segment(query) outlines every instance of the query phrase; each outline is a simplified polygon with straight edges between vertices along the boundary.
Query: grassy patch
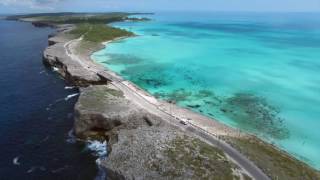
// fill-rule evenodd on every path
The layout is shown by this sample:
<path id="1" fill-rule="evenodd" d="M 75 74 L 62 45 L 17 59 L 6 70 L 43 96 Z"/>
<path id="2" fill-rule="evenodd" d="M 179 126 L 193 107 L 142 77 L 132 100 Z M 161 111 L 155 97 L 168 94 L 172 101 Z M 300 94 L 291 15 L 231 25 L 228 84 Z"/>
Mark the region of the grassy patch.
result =
<path id="1" fill-rule="evenodd" d="M 111 58 L 107 60 L 103 62 L 103 63 L 115 65 L 120 65 L 124 64 L 127 65 L 131 65 L 138 64 L 144 61 L 144 59 L 130 54 L 124 54 L 118 53 L 120 54 L 112 53 L 108 53 L 108 57 L 110 57 Z"/>
<path id="2" fill-rule="evenodd" d="M 188 177 L 192 177 L 192 179 L 212 179 L 231 180 L 239 178 L 232 173 L 232 169 L 237 167 L 229 161 L 221 150 L 207 144 L 197 139 L 193 139 L 186 137 L 179 137 L 174 140 L 170 142 L 168 147 L 164 153 L 168 158 L 169 163 L 171 167 L 166 167 L 165 171 L 161 172 L 163 176 L 170 178 L 184 177 L 188 173 Z"/>
<path id="3" fill-rule="evenodd" d="M 279 109 L 269 104 L 265 98 L 256 96 L 252 94 L 242 93 L 237 93 L 230 97 L 229 97 L 223 101 L 222 105 L 220 109 L 223 113 L 231 119 L 234 119 L 242 128 L 252 132 L 259 133 L 275 138 L 280 139 L 284 139 L 289 138 L 290 134 L 288 130 L 283 123 L 283 119 L 279 117 Z"/>
<path id="4" fill-rule="evenodd" d="M 40 26 L 52 25 L 67 24 L 73 24 L 77 27 L 68 34 L 77 37 L 84 36 L 84 40 L 90 42 L 99 43 L 121 37 L 135 35 L 132 33 L 118 28 L 114 28 L 105 24 L 122 21 L 146 21 L 150 19 L 145 18 L 141 18 L 127 17 L 136 14 L 130 13 L 43 13 L 41 14 L 18 15 L 16 16 L 8 16 L 7 19 L 12 20 L 27 20 L 39 25 Z"/>
<path id="5" fill-rule="evenodd" d="M 78 37 L 83 36 L 83 40 L 96 43 L 99 43 L 115 39 L 121 37 L 127 36 L 131 36 L 135 35 L 131 32 L 117 28 L 111 27 L 107 25 L 101 24 L 91 24 L 85 23 L 87 24 L 78 24 L 76 28 L 69 33 Z"/>
<path id="6" fill-rule="evenodd" d="M 92 53 L 97 51 L 104 47 L 102 44 L 100 44 L 93 42 L 85 41 L 81 41 L 75 48 L 76 53 L 80 55 L 86 56 L 90 56 Z M 75 39 L 74 37 L 73 39 Z"/>
<path id="7" fill-rule="evenodd" d="M 124 96 L 122 91 L 117 90 L 113 89 L 102 86 L 99 87 L 91 88 L 81 95 L 79 101 L 83 108 L 87 109 L 103 111 L 104 109 L 104 105 L 108 103 L 109 101 L 115 98 L 120 98 Z"/>
<path id="8" fill-rule="evenodd" d="M 320 179 L 320 173 L 302 162 L 299 161 L 282 152 L 281 152 L 270 145 L 263 142 L 253 137 L 247 139 L 233 138 L 229 137 L 225 137 L 226 141 L 239 150 L 249 158 L 267 174 L 273 179 L 279 179 L 302 180 L 300 179 L 309 180 L 313 180 Z"/>

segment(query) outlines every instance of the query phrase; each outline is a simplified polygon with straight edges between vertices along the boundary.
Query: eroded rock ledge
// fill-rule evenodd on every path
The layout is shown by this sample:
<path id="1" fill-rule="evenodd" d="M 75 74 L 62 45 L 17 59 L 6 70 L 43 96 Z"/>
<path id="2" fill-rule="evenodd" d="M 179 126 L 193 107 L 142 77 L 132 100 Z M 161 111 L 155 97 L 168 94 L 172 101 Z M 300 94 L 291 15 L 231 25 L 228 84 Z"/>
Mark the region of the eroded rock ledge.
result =
<path id="1" fill-rule="evenodd" d="M 75 26 L 71 25 L 62 25 L 57 27 L 57 33 L 49 35 L 48 48 L 44 51 L 43 58 L 44 64 L 56 71 L 70 84 L 75 86 L 80 87 L 80 96 L 75 108 L 75 119 L 74 128 L 77 136 L 84 139 L 97 139 L 102 141 L 107 140 L 108 144 L 108 158 L 100 163 L 106 168 L 108 179 L 251 179 L 244 171 L 230 160 L 221 150 L 202 141 L 187 133 L 179 128 L 169 124 L 164 120 L 146 111 L 138 106 L 128 98 L 118 89 L 112 85 L 112 81 L 117 82 L 121 81 L 121 78 L 102 68 L 97 67 L 98 71 L 92 71 L 73 59 L 67 54 L 65 45 L 74 39 L 74 37 L 68 37 L 66 32 L 70 31 Z M 278 177 L 285 179 L 299 179 L 301 172 L 307 172 L 308 177 L 320 177 L 318 172 L 311 169 L 306 165 L 294 159 L 292 163 L 281 163 L 292 158 L 288 156 L 283 160 L 283 154 L 268 144 L 263 143 L 268 151 L 279 153 L 268 157 L 272 163 L 265 166 L 261 156 L 261 150 L 257 148 L 256 144 L 249 149 L 253 151 L 248 156 L 254 160 L 257 159 L 256 163 L 261 166 L 270 177 L 274 174 Z M 84 53 L 82 61 L 90 62 L 89 56 L 95 48 L 88 48 Z M 236 142 L 237 149 L 249 148 L 249 145 Z M 288 167 L 294 164 L 293 171 L 288 171 Z M 270 172 L 268 167 L 276 167 Z M 235 144 L 233 139 L 231 143 L 227 138 L 228 143 Z M 91 66 L 98 66 L 91 62 Z"/>
<path id="2" fill-rule="evenodd" d="M 67 55 L 65 44 L 71 40 L 66 37 L 64 32 L 69 31 L 73 26 L 60 26 L 57 34 L 49 37 L 49 47 L 44 51 L 43 60 L 44 64 L 50 67 L 56 71 L 70 84 L 80 87 L 80 95 L 78 101 L 75 106 L 75 118 L 74 127 L 75 133 L 79 138 L 86 139 L 107 140 L 108 144 L 108 158 L 100 163 L 106 169 L 108 179 L 209 179 L 213 177 L 217 177 L 225 179 L 244 178 L 249 178 L 244 171 L 228 159 L 222 151 L 199 140 L 190 136 L 178 128 L 171 125 L 159 117 L 148 112 L 138 106 L 123 94 L 123 92 L 116 88 L 106 76 L 102 76 L 88 69 Z"/>
<path id="3" fill-rule="evenodd" d="M 109 81 L 95 73 L 88 70 L 78 62 L 71 59 L 67 54 L 65 46 L 66 43 L 71 40 L 66 35 L 64 32 L 70 31 L 73 27 L 73 25 L 62 25 L 58 27 L 58 34 L 51 37 L 50 36 L 48 41 L 49 47 L 46 48 L 43 54 L 43 63 L 47 66 L 52 68 L 56 71 L 69 83 L 76 86 L 82 87 L 90 85 L 105 84 Z"/>
<path id="4" fill-rule="evenodd" d="M 81 94 L 75 107 L 75 122 L 74 126 L 76 135 L 82 138 L 108 139 L 108 158 L 101 163 L 106 168 L 109 179 L 209 179 L 215 177 L 218 179 L 249 178 L 243 171 L 229 160 L 222 151 L 199 140 L 190 136 L 156 116 L 145 111 L 125 97 L 121 91 L 111 84 L 106 85 L 98 85 L 81 88 Z"/>

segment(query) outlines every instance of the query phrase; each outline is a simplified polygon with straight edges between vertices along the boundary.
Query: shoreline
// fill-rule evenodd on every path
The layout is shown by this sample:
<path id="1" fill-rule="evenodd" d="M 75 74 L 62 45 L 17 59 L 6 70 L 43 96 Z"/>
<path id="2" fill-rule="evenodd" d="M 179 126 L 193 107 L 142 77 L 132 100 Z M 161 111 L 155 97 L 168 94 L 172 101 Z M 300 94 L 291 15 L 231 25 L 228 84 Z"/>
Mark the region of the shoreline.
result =
<path id="1" fill-rule="evenodd" d="M 196 128 L 200 128 L 202 131 L 218 138 L 231 137 L 235 138 L 248 139 L 252 138 L 256 140 L 260 143 L 266 144 L 287 157 L 294 161 L 299 161 L 299 162 L 311 167 L 310 165 L 297 158 L 293 155 L 277 146 L 259 137 L 254 134 L 247 132 L 241 131 L 241 129 L 235 128 L 222 123 L 216 119 L 206 116 L 200 113 L 187 108 L 172 104 L 163 100 L 158 99 L 145 90 L 139 87 L 129 80 L 125 80 L 119 75 L 103 65 L 96 62 L 92 59 L 92 55 L 96 52 L 105 48 L 107 48 L 108 44 L 121 40 L 126 39 L 132 37 L 122 37 L 111 40 L 101 43 L 99 47 L 95 49 L 80 57 L 80 59 L 89 59 L 89 63 L 90 62 L 105 69 L 107 71 L 112 73 L 112 76 L 115 76 L 117 80 L 118 78 L 132 90 L 154 106 L 159 107 L 158 109 L 166 113 L 171 116 L 175 119 L 181 122 L 181 120 L 190 125 Z"/>
<path id="2" fill-rule="evenodd" d="M 2 108 L 1 136 L 0 140 L 3 147 L 1 150 L 1 160 L 0 175 L 5 179 L 74 179 L 75 175 L 84 179 L 94 179 L 98 171 L 95 161 L 96 157 L 89 151 L 83 151 L 87 144 L 84 142 L 74 140 L 68 133 L 73 126 L 73 118 L 74 106 L 78 97 L 70 97 L 78 92 L 77 88 L 66 88 L 66 82 L 50 69 L 46 68 L 42 63 L 42 52 L 47 46 L 48 41 L 47 36 L 55 32 L 55 29 L 49 28 L 36 28 L 29 23 L 1 20 L 1 27 L 5 27 L 2 33 L 2 42 L 1 46 L 2 78 L 1 82 L 4 92 L 0 98 L 2 103 Z M 12 52 L 16 48 L 21 50 Z M 8 96 L 13 97 L 8 99 Z"/>
<path id="3" fill-rule="evenodd" d="M 234 130 L 229 127 L 202 115 L 184 108 L 179 107 L 157 99 L 145 91 L 141 89 L 129 81 L 125 80 L 112 71 L 91 60 L 91 54 L 95 52 L 101 45 L 86 51 L 85 55 L 78 55 L 74 53 L 76 47 L 74 46 L 73 42 L 80 42 L 81 38 L 71 40 L 64 42 L 59 41 L 59 33 L 57 35 L 49 39 L 53 45 L 49 46 L 44 52 L 44 63 L 47 65 L 51 65 L 51 68 L 56 68 L 58 73 L 65 77 L 67 74 L 72 73 L 72 68 L 71 71 L 67 67 L 70 60 L 78 65 L 77 70 L 87 71 L 82 77 L 78 77 L 78 74 L 75 75 L 76 79 L 80 78 L 80 82 L 75 84 L 77 86 L 84 87 L 97 84 L 110 84 L 119 89 L 124 94 L 125 98 L 131 101 L 142 109 L 150 113 L 159 117 L 164 121 L 183 131 L 191 132 L 190 136 L 196 137 L 209 144 L 222 148 L 227 155 L 242 168 L 246 170 L 253 177 L 257 179 L 269 179 L 265 174 L 250 161 L 236 150 L 222 140 L 219 136 L 223 136 L 236 137 L 243 134 L 235 130 Z M 90 80 L 92 79 L 92 74 L 95 74 L 98 78 L 95 82 L 84 83 L 81 79 Z M 60 58 L 54 56 L 58 54 L 63 56 L 61 50 L 62 50 L 68 58 L 64 57 Z M 56 48 L 61 52 L 51 51 L 53 48 Z M 68 81 L 71 79 L 67 78 L 65 79 Z M 71 83 L 76 81 L 70 80 Z M 64 61 L 57 63 L 60 60 Z M 169 113 L 169 108 L 172 113 Z M 56 44 L 52 42 L 57 41 Z M 69 70 L 70 72 L 63 72 Z M 238 163 L 240 162 L 244 164 L 244 165 Z"/>
<path id="4" fill-rule="evenodd" d="M 98 48 L 79 58 L 80 59 L 89 59 L 89 63 L 90 62 L 105 69 L 106 71 L 111 72 L 114 76 L 118 78 L 131 90 L 139 95 L 151 104 L 155 106 L 160 110 L 164 112 L 181 123 L 181 120 L 185 123 L 199 129 L 208 134 L 220 138 L 224 139 L 226 137 L 245 139 L 253 138 L 260 143 L 264 143 L 283 154 L 289 158 L 294 161 L 298 160 L 298 161 L 311 167 L 312 166 L 297 158 L 293 155 L 277 146 L 271 143 L 266 140 L 261 138 L 254 134 L 247 132 L 240 130 L 242 129 L 232 127 L 225 124 L 216 119 L 206 116 L 200 113 L 184 107 L 174 104 L 172 104 L 166 101 L 158 99 L 145 90 L 136 85 L 132 82 L 128 80 L 124 80 L 121 76 L 101 64 L 97 63 L 94 59 L 91 58 L 94 53 L 108 47 L 108 44 L 121 40 L 126 39 L 132 37 L 121 37 L 113 40 L 107 41 L 100 44 L 102 45 Z"/>
<path id="5" fill-rule="evenodd" d="M 75 54 L 75 47 L 68 47 L 75 41 L 81 42 L 78 40 L 71 40 L 64 45 L 65 50 L 68 56 L 72 59 L 76 59 L 81 63 L 85 63 L 81 65 L 86 67 L 84 68 L 105 78 L 111 80 L 111 84 L 115 84 L 119 83 L 125 85 L 129 90 L 138 95 L 148 102 L 173 118 L 179 121 L 183 121 L 186 123 L 201 129 L 206 132 L 212 135 L 217 136 L 222 136 L 243 137 L 248 135 L 248 133 L 244 133 L 237 129 L 226 125 L 222 123 L 215 119 L 206 116 L 202 114 L 180 106 L 156 98 L 152 95 L 146 91 L 136 85 L 132 82 L 124 79 L 119 75 L 111 70 L 96 62 L 91 58 L 93 53 L 105 48 L 111 43 L 124 39 L 130 38 L 132 37 L 120 37 L 110 41 L 103 42 L 96 47 L 87 51 L 83 54 Z"/>
<path id="6" fill-rule="evenodd" d="M 91 59 L 91 55 L 98 50 L 106 47 L 109 43 L 120 39 L 111 40 L 95 46 L 91 49 L 86 49 L 85 53 L 78 54 L 74 52 L 78 44 L 74 42 L 81 42 L 81 39 L 72 39 L 66 42 L 66 39 L 63 38 L 59 40 L 59 36 L 70 29 L 62 26 L 63 30 L 59 31 L 60 27 L 58 25 L 58 33 L 49 39 L 49 46 L 44 53 L 44 63 L 51 66 L 59 69 L 58 72 L 69 82 L 79 87 L 84 87 L 94 85 L 105 84 L 110 83 L 122 91 L 126 97 L 130 99 L 142 108 L 152 113 L 156 111 L 163 113 L 159 117 L 168 116 L 162 119 L 169 119 L 169 122 L 174 124 L 181 129 L 193 128 L 199 130 L 203 133 L 218 138 L 220 142 L 220 136 L 244 139 L 247 138 L 255 138 L 262 143 L 266 144 L 272 148 L 290 158 L 303 164 L 305 163 L 297 159 L 288 153 L 256 136 L 249 134 L 223 124 L 216 120 L 185 108 L 180 107 L 161 100 L 157 99 L 144 90 L 140 88 L 133 83 L 124 79 L 112 71 Z M 61 57 L 54 57 L 52 60 L 52 54 L 48 51 L 54 46 L 60 46 L 58 48 L 61 54 L 61 46 L 62 44 L 65 55 L 59 55 L 65 60 L 57 62 Z M 74 72 L 67 67 L 77 67 L 76 69 L 85 74 Z M 70 66 L 70 59 L 75 62 Z M 142 98 L 144 102 L 139 102 Z M 121 39 L 127 38 L 129 37 L 122 37 Z M 152 106 L 154 110 L 150 110 Z"/>
<path id="7" fill-rule="evenodd" d="M 152 105 L 156 107 L 161 111 L 169 115 L 174 119 L 179 121 L 183 121 L 188 124 L 195 127 L 200 128 L 204 131 L 212 135 L 217 136 L 222 136 L 243 137 L 249 135 L 246 133 L 244 133 L 237 129 L 226 125 L 222 123 L 215 119 L 206 116 L 202 114 L 180 106 L 156 98 L 152 95 L 146 91 L 136 85 L 132 82 L 124 79 L 119 75 L 111 70 L 96 62 L 91 58 L 92 54 L 102 49 L 107 48 L 108 44 L 120 40 L 129 38 L 131 37 L 123 37 L 101 43 L 101 46 L 85 55 L 81 55 L 77 57 L 79 60 L 83 59 L 88 60 L 88 64 L 86 64 L 90 70 L 96 73 L 111 79 L 111 80 L 117 82 L 114 84 L 120 83 L 126 86 L 129 90 L 138 95 L 144 99 Z M 103 69 L 101 73 L 101 68 Z M 112 84 L 115 82 L 111 82 Z"/>
<path id="8" fill-rule="evenodd" d="M 80 55 L 79 59 L 84 59 L 90 63 L 92 63 L 92 67 L 97 67 L 110 74 L 106 74 L 102 72 L 97 72 L 98 74 L 100 73 L 106 76 L 114 81 L 118 81 L 124 84 L 132 91 L 140 96 L 153 105 L 159 107 L 158 109 L 173 117 L 175 119 L 179 121 L 181 120 L 185 120 L 187 124 L 199 128 L 205 132 L 211 135 L 218 136 L 228 136 L 242 138 L 248 138 L 253 137 L 264 143 L 266 143 L 294 160 L 297 159 L 292 155 L 284 150 L 268 142 L 253 134 L 247 133 L 249 132 L 244 132 L 239 129 L 231 127 L 222 123 L 217 120 L 186 108 L 173 104 L 167 102 L 156 98 L 152 95 L 146 91 L 136 85 L 132 81 L 124 80 L 122 77 L 103 65 L 96 62 L 91 58 L 94 53 L 105 48 L 107 48 L 108 44 L 124 39 L 130 38 L 132 37 L 121 37 L 113 40 L 110 40 L 102 43 L 96 48 L 88 52 L 84 55 Z"/>

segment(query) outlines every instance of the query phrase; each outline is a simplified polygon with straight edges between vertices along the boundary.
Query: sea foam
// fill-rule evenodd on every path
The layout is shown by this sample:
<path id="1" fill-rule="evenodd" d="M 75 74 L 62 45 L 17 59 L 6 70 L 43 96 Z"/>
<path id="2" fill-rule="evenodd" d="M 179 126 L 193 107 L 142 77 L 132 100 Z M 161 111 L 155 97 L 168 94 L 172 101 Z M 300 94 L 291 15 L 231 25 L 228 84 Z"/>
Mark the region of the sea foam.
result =
<path id="1" fill-rule="evenodd" d="M 75 94 L 68 95 L 65 99 L 65 101 L 67 101 L 72 98 L 78 95 L 79 95 L 79 93 L 75 93 Z"/>
<path id="2" fill-rule="evenodd" d="M 68 89 L 73 89 L 77 87 L 71 86 L 65 86 L 67 87 L 63 88 L 67 90 Z"/>
<path id="3" fill-rule="evenodd" d="M 52 71 L 58 71 L 59 69 L 55 67 L 51 68 L 54 70 Z"/>
<path id="4" fill-rule="evenodd" d="M 107 154 L 107 142 L 105 141 L 101 142 L 96 140 L 90 141 L 92 140 L 89 140 L 87 146 L 90 150 L 94 152 L 94 155 L 102 158 L 106 156 Z"/>

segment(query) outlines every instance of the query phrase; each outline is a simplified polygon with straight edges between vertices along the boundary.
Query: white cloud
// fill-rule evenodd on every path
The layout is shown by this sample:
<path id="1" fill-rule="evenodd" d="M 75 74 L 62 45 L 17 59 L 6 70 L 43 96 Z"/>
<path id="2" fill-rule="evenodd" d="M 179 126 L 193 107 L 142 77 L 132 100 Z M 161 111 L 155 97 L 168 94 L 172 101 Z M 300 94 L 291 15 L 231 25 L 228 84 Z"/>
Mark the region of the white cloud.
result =
<path id="1" fill-rule="evenodd" d="M 30 8 L 42 8 L 51 9 L 53 5 L 58 4 L 56 3 L 60 2 L 64 0 L 0 0 L 0 5 L 11 6 L 26 6 Z"/>

